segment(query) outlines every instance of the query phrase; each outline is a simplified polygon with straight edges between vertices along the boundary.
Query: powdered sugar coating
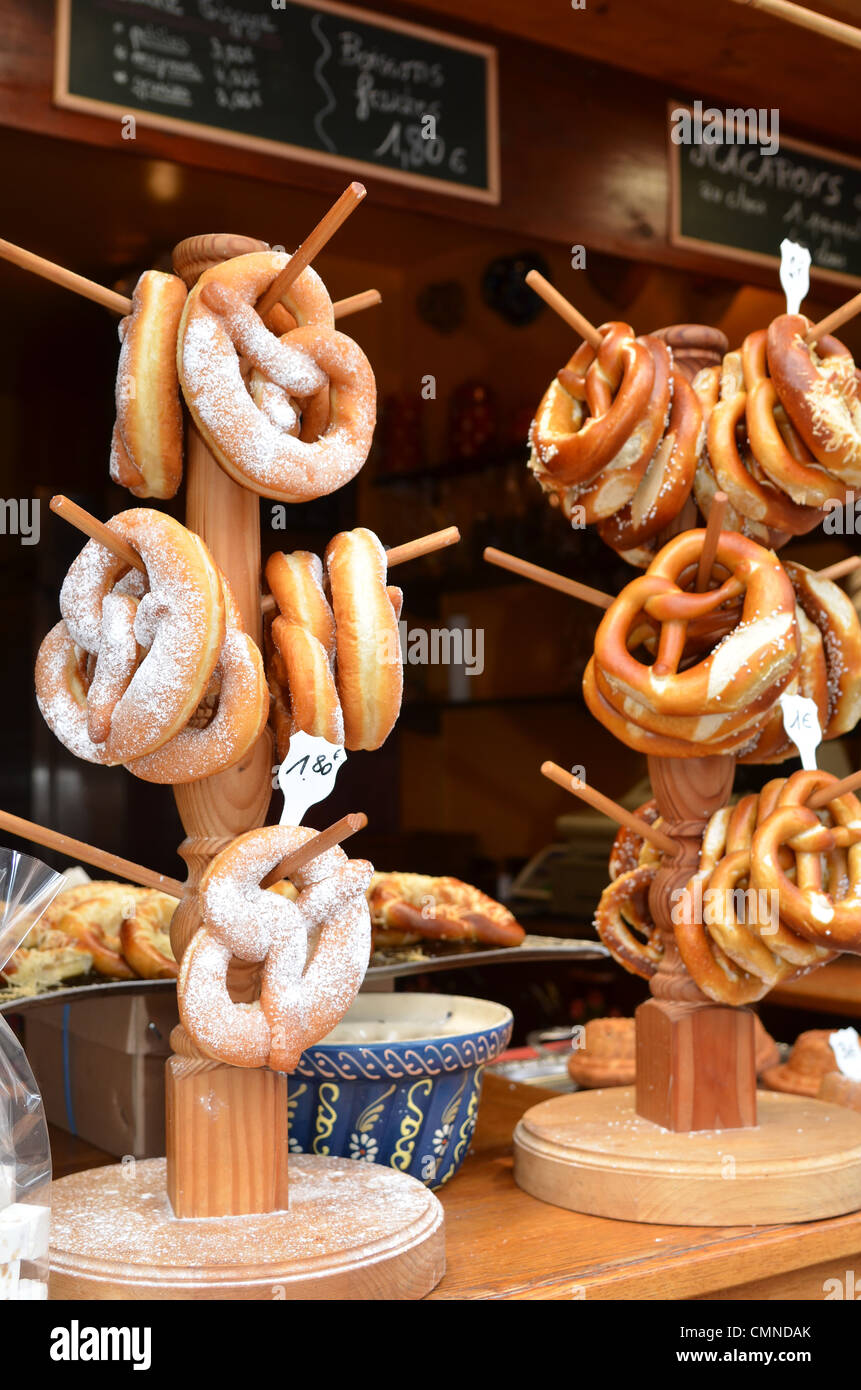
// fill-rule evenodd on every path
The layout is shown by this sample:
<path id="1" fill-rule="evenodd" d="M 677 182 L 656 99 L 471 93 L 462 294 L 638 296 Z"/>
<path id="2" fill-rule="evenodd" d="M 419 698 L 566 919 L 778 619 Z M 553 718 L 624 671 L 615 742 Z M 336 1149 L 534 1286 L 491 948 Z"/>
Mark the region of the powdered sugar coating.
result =
<path id="1" fill-rule="evenodd" d="M 213 860 L 201 880 L 199 891 L 203 926 L 185 952 L 178 987 L 180 1014 L 188 1035 L 212 1057 L 246 1066 L 268 1065 L 276 1070 L 292 1071 L 302 1051 L 331 1030 L 355 998 L 367 967 L 370 951 L 370 917 L 365 894 L 373 869 L 366 861 L 351 861 L 338 846 L 316 857 L 291 877 L 300 894 L 295 902 L 260 888 L 260 883 L 281 859 L 315 835 L 309 828 L 277 826 L 250 832 L 240 837 Z M 264 963 L 259 1012 L 239 1009 L 228 997 L 225 979 L 231 956 Z M 265 1056 L 261 1041 L 266 1026 Z"/>
<path id="2" fill-rule="evenodd" d="M 371 443 L 376 414 L 376 389 L 370 365 L 354 340 L 334 330 L 330 303 L 313 305 L 312 313 L 297 316 L 300 326 L 277 339 L 261 324 L 242 337 L 250 321 L 244 311 L 234 329 L 266 369 L 262 373 L 256 365 L 247 386 L 243 379 L 238 355 L 226 318 L 208 307 L 201 296 L 208 285 L 223 285 L 252 307 L 288 260 L 271 253 L 257 253 L 235 259 L 206 272 L 188 298 L 179 332 L 178 365 L 185 400 L 210 448 L 226 471 L 259 494 L 293 502 L 328 494 L 347 483 L 364 463 Z M 286 384 L 284 401 L 292 407 L 291 397 L 319 390 L 320 381 L 330 380 L 329 422 L 319 439 L 309 442 L 296 437 L 290 413 L 273 405 L 273 379 L 269 372 Z M 314 372 L 296 386 L 295 364 L 303 359 L 315 363 Z M 282 371 L 276 346 L 290 349 L 293 366 Z M 266 387 L 266 409 L 259 408 L 248 387 L 258 394 Z M 304 270 L 290 291 L 293 296 L 312 271 Z"/>
<path id="3" fill-rule="evenodd" d="M 135 622 L 135 639 L 147 652 L 114 710 L 105 749 L 111 762 L 126 761 L 152 753 L 182 729 L 199 703 L 218 658 L 225 629 L 224 605 L 217 571 L 202 541 L 173 518 L 150 509 L 136 508 L 114 517 L 108 526 L 137 551 L 146 565 L 147 591 L 141 598 Z M 89 541 L 72 565 L 61 589 L 60 606 L 73 642 L 88 652 L 98 654 L 103 644 L 104 603 L 117 581 L 125 579 L 130 567 L 95 541 Z M 141 581 L 131 581 L 139 589 Z"/>

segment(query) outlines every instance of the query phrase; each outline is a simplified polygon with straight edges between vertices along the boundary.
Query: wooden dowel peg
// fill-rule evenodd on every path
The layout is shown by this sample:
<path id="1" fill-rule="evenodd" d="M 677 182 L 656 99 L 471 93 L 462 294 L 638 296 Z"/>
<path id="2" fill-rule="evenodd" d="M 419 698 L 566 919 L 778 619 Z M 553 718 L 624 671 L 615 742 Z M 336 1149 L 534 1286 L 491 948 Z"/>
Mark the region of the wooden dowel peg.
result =
<path id="1" fill-rule="evenodd" d="M 832 800 L 845 794 L 858 791 L 861 787 L 861 770 L 846 777 L 835 783 L 823 788 L 812 796 L 806 804 L 810 808 L 815 810 L 824 807 Z"/>
<path id="2" fill-rule="evenodd" d="M 766 13 L 848 46 L 861 49 L 861 30 L 851 25 L 815 12 L 786 0 L 735 0 L 735 2 Z"/>
<path id="3" fill-rule="evenodd" d="M 620 825 L 625 827 L 663 852 L 675 856 L 678 846 L 671 837 L 640 818 L 551 761 L 545 761 L 541 767 L 542 775 L 587 803 Z"/>
<path id="4" fill-rule="evenodd" d="M 280 881 L 296 870 L 365 827 L 368 819 L 364 813 L 352 813 L 345 816 L 317 835 L 291 854 L 285 857 L 260 883 L 264 889 Z"/>
<path id="5" fill-rule="evenodd" d="M 861 312 L 861 293 L 859 293 L 811 328 L 805 336 L 805 341 L 809 344 L 815 344 L 821 337 L 834 332 L 854 317 Z"/>
<path id="6" fill-rule="evenodd" d="M 381 293 L 375 289 L 370 289 L 333 302 L 333 311 L 336 322 L 343 318 L 371 307 L 375 307 L 381 303 Z"/>
<path id="7" fill-rule="evenodd" d="M 90 538 L 95 540 L 130 566 L 146 573 L 146 567 L 139 554 L 134 550 L 119 536 L 85 510 L 61 494 L 51 499 L 50 509 Z"/>
<path id="8" fill-rule="evenodd" d="M 20 837 L 107 871 L 113 876 L 130 880 L 144 887 L 153 888 L 179 899 L 184 895 L 184 886 L 180 881 L 156 872 L 126 859 L 7 812 L 0 810 L 0 828 Z"/>
<path id="9" fill-rule="evenodd" d="M 817 572 L 819 578 L 835 581 L 851 573 L 861 565 L 861 556 L 850 556 Z"/>
<path id="10" fill-rule="evenodd" d="M 705 592 L 708 588 L 728 502 L 727 494 L 718 490 L 714 495 L 710 509 L 706 528 L 706 532 L 698 566 L 696 585 L 696 592 Z"/>
<path id="11" fill-rule="evenodd" d="M 536 270 L 530 270 L 525 277 L 526 283 L 566 322 L 585 340 L 597 350 L 603 341 L 600 333 L 551 283 Z"/>
<path id="12" fill-rule="evenodd" d="M 579 599 L 599 608 L 608 609 L 613 601 L 612 596 L 586 585 L 488 546 L 482 554 L 485 561 L 532 581 Z"/>
<path id="13" fill-rule="evenodd" d="M 388 569 L 458 543 L 461 538 L 459 530 L 456 526 L 451 526 L 389 549 L 386 553 Z"/>
<path id="14" fill-rule="evenodd" d="M 130 314 L 132 306 L 131 300 L 103 286 L 5 240 L 0 239 L 0 257 L 17 266 L 102 305 L 122 315 Z"/>
<path id="15" fill-rule="evenodd" d="M 299 247 L 284 270 L 278 275 L 257 304 L 257 311 L 262 318 L 278 302 L 301 273 L 313 260 L 338 229 L 365 197 L 367 191 L 362 184 L 353 181 Z"/>

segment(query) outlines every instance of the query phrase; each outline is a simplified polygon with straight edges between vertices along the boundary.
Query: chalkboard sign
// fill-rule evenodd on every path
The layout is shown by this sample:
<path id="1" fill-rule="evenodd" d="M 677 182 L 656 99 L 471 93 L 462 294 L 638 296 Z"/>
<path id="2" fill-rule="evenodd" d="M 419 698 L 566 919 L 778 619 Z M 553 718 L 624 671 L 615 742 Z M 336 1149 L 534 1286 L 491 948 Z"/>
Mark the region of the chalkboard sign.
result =
<path id="1" fill-rule="evenodd" d="M 151 126 L 349 170 L 353 174 L 369 173 L 488 202 L 499 201 L 496 52 L 494 48 L 323 0 L 58 0 L 54 99 L 59 105 L 100 115 L 132 116 Z"/>
<path id="2" fill-rule="evenodd" d="M 844 156 L 781 136 L 775 153 L 762 153 L 759 145 L 747 143 L 669 143 L 671 178 L 670 238 L 674 245 L 695 247 L 742 260 L 779 264 L 780 245 L 784 237 L 808 247 L 812 258 L 811 273 L 840 282 L 857 282 L 861 277 L 861 163 Z M 708 116 L 704 112 L 699 131 L 705 135 Z M 669 130 L 680 129 L 670 114 Z M 671 104 L 670 112 L 688 109 Z"/>

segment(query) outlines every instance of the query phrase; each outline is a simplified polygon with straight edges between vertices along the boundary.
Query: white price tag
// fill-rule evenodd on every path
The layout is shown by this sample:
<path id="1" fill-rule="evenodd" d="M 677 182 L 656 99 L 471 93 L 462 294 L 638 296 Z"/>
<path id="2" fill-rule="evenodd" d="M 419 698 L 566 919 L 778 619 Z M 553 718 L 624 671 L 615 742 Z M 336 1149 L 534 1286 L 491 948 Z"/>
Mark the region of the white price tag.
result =
<path id="1" fill-rule="evenodd" d="M 816 703 L 807 697 L 785 694 L 779 698 L 782 709 L 784 729 L 798 749 L 804 770 L 816 770 L 816 750 L 822 740 Z"/>
<path id="2" fill-rule="evenodd" d="M 834 1054 L 841 1073 L 853 1081 L 861 1081 L 861 1040 L 857 1031 L 852 1026 L 832 1033 L 829 1038 L 829 1043 Z"/>
<path id="3" fill-rule="evenodd" d="M 798 314 L 802 302 L 809 290 L 809 270 L 811 262 L 811 255 L 808 249 L 785 238 L 781 243 L 780 283 L 786 298 L 786 313 L 793 315 Z"/>
<path id="4" fill-rule="evenodd" d="M 303 731 L 298 731 L 291 736 L 288 752 L 278 771 L 278 785 L 285 799 L 280 821 L 281 825 L 300 825 L 309 807 L 325 799 L 332 791 L 337 775 L 347 756 L 342 746 L 332 744 L 322 738 L 309 735 Z"/>

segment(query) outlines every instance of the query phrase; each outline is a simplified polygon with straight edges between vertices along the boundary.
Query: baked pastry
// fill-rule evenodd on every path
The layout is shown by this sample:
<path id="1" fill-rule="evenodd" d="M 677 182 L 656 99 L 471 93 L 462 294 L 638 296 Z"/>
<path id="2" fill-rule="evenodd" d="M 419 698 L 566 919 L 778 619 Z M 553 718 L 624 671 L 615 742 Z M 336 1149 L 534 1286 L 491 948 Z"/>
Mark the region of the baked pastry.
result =
<path id="1" fill-rule="evenodd" d="M 793 586 L 775 555 L 742 535 L 721 532 L 714 566 L 727 577 L 715 588 L 703 593 L 687 592 L 684 586 L 696 569 L 705 538 L 703 529 L 678 535 L 659 552 L 644 575 L 627 584 L 607 610 L 595 635 L 594 652 L 583 678 L 584 695 L 591 712 L 623 742 L 641 752 L 675 756 L 700 756 L 704 744 L 714 752 L 740 752 L 762 731 L 783 692 L 799 671 L 799 647 Z M 728 633 L 687 661 L 689 624 L 725 615 L 725 608 L 743 598 L 741 610 L 731 608 Z M 633 653 L 645 638 L 657 646 L 654 663 L 646 665 Z"/>
<path id="2" fill-rule="evenodd" d="M 36 692 L 41 712 L 54 733 L 72 753 L 88 761 L 111 765 L 122 761 L 133 774 L 149 781 L 183 783 L 223 770 L 242 758 L 263 731 L 270 703 L 260 652 L 243 629 L 236 601 L 202 541 L 170 516 L 142 507 L 121 513 L 108 524 L 145 561 L 146 573 L 134 569 L 95 541 L 90 541 L 71 566 L 59 596 L 63 618 L 43 640 L 36 663 Z"/>
<path id="3" fill-rule="evenodd" d="M 295 901 L 261 888 L 261 881 L 288 855 L 317 833 L 305 827 L 273 826 L 241 835 L 211 861 L 198 886 L 202 924 L 183 954 L 177 989 L 181 1022 L 193 1044 L 209 1058 L 239 1066 L 293 1071 L 304 1049 L 328 1034 L 355 998 L 365 974 L 370 952 L 370 919 L 365 895 L 373 870 L 367 861 L 349 860 L 339 845 L 322 853 L 290 876 L 299 893 Z M 226 977 L 233 955 L 243 961 L 262 964 L 259 998 L 252 1003 L 235 1004 L 228 991 Z"/>
<path id="4" fill-rule="evenodd" d="M 572 1051 L 567 1063 L 569 1073 L 578 1086 L 589 1088 L 633 1085 L 636 1078 L 636 1027 L 634 1018 L 611 1018 L 590 1019 L 585 1025 L 582 1046 Z"/>
<path id="5" fill-rule="evenodd" d="M 222 467 L 244 487 L 284 502 L 300 502 L 334 492 L 352 479 L 364 463 L 371 445 L 376 413 L 376 386 L 370 364 L 354 340 L 335 330 L 332 305 L 323 283 L 311 268 L 303 269 L 282 301 L 298 326 L 276 337 L 256 314 L 254 306 L 291 257 L 267 251 L 240 256 L 204 271 L 188 295 L 179 330 L 178 365 L 183 396 L 199 430 Z"/>
<path id="6" fill-rule="evenodd" d="M 116 381 L 116 420 L 111 441 L 110 474 L 113 480 L 140 498 L 168 499 L 176 495 L 182 476 L 183 426 L 176 358 L 178 329 L 187 291 L 180 277 L 149 269 L 142 274 L 133 293 L 131 314 L 120 321 L 119 334 L 121 345 Z"/>
<path id="7" fill-rule="evenodd" d="M 375 947 L 409 944 L 422 939 L 479 943 L 487 947 L 512 947 L 520 945 L 526 933 L 508 909 L 473 886 L 453 877 L 440 877 L 400 872 L 374 874 L 368 893 Z"/>
<path id="8" fill-rule="evenodd" d="M 126 962 L 135 974 L 145 979 L 166 979 L 178 977 L 178 968 L 171 946 L 169 928 L 177 903 L 176 899 L 157 890 L 142 890 L 136 897 L 133 911 L 125 916 L 121 922 L 119 936 L 122 953 Z"/>
<path id="9" fill-rule="evenodd" d="M 347 749 L 378 749 L 390 734 L 400 711 L 403 688 L 403 673 L 398 627 L 402 592 L 387 588 L 387 564 L 385 550 L 375 534 L 364 527 L 336 535 L 326 549 L 325 560 L 335 622 L 336 680 L 343 713 Z"/>
<path id="10" fill-rule="evenodd" d="M 799 1035 L 786 1062 L 763 1070 L 760 1080 L 767 1089 L 814 1097 L 818 1096 L 823 1078 L 828 1074 L 839 1070 L 835 1055 L 829 1044 L 831 1030 L 807 1030 Z"/>
<path id="11" fill-rule="evenodd" d="M 29 932 L 19 948 L 15 950 L 0 971 L 0 980 L 26 994 L 37 994 L 43 990 L 89 973 L 93 966 L 93 957 L 74 937 L 40 921 Z"/>

